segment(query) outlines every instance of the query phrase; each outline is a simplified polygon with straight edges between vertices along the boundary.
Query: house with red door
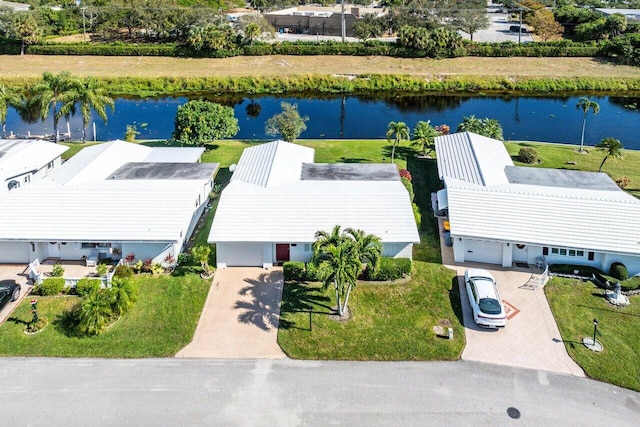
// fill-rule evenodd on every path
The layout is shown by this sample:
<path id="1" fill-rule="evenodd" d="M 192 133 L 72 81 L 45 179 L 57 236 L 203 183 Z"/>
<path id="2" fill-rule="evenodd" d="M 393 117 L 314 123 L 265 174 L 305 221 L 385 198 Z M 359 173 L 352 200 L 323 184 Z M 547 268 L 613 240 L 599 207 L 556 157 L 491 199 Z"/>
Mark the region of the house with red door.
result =
<path id="1" fill-rule="evenodd" d="M 287 261 L 309 261 L 316 232 L 320 230 L 331 231 L 335 225 L 363 230 L 380 238 L 383 244 L 383 256 L 411 258 L 413 244 L 420 242 L 409 195 L 401 181 L 396 164 L 345 163 L 341 164 L 314 163 L 314 149 L 282 141 L 273 141 L 245 149 L 235 169 L 230 183 L 222 193 L 213 222 L 208 241 L 216 244 L 217 267 L 254 266 L 269 268 Z"/>

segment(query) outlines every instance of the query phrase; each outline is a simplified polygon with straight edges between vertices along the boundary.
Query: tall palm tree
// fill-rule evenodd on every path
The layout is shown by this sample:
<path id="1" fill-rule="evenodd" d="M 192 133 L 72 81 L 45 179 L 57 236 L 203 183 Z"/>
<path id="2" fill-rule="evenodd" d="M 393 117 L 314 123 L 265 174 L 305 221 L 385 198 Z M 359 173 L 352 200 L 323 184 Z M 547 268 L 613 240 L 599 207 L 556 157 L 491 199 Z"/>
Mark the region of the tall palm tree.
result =
<path id="1" fill-rule="evenodd" d="M 81 331 L 92 335 L 99 334 L 107 326 L 113 315 L 111 304 L 111 299 L 109 293 L 101 290 L 96 290 L 83 298 L 80 308 L 79 317 L 79 326 Z"/>
<path id="2" fill-rule="evenodd" d="M 393 121 L 388 124 L 388 129 L 386 133 L 386 137 L 389 142 L 393 142 L 392 152 L 391 159 L 391 163 L 394 163 L 395 151 L 396 146 L 410 139 L 410 130 L 406 123 L 402 122 L 395 122 Z"/>
<path id="3" fill-rule="evenodd" d="M 323 248 L 320 257 L 320 261 L 328 269 L 329 273 L 326 277 L 323 283 L 325 288 L 333 284 L 335 291 L 337 308 L 339 316 L 343 316 L 347 308 L 348 301 L 351 290 L 356 283 L 362 264 L 358 257 L 356 244 L 354 240 L 349 238 L 343 238 L 336 244 L 331 244 Z"/>
<path id="4" fill-rule="evenodd" d="M 22 98 L 19 92 L 13 88 L 5 85 L 0 85 L 0 121 L 2 128 L 2 138 L 6 138 L 6 120 L 8 112 L 8 107 L 17 107 L 21 104 Z"/>
<path id="5" fill-rule="evenodd" d="M 36 102 L 40 110 L 41 119 L 45 120 L 51 107 L 53 113 L 53 129 L 55 143 L 59 142 L 58 129 L 58 120 L 64 115 L 58 109 L 58 103 L 65 104 L 72 100 L 74 93 L 74 80 L 69 72 L 63 71 L 57 74 L 53 74 L 49 72 L 45 72 L 41 82 L 34 87 L 34 102 Z"/>
<path id="6" fill-rule="evenodd" d="M 581 140 L 579 152 L 583 153 L 584 149 L 584 136 L 587 117 L 589 111 L 593 111 L 594 116 L 600 111 L 600 107 L 598 103 L 594 101 L 587 97 L 581 97 L 575 107 L 583 112 L 583 119 L 581 136 Z"/>
<path id="7" fill-rule="evenodd" d="M 600 173 L 605 163 L 608 158 L 619 159 L 624 159 L 623 147 L 624 148 L 622 144 L 619 140 L 612 137 L 608 137 L 601 140 L 602 141 L 595 146 L 605 153 L 605 156 L 602 161 L 599 168 Z"/>
<path id="8" fill-rule="evenodd" d="M 82 115 L 83 125 L 83 131 L 82 142 L 86 144 L 86 130 L 91 117 L 91 112 L 95 111 L 98 116 L 106 122 L 107 120 L 106 107 L 113 109 L 114 105 L 113 99 L 107 96 L 103 86 L 99 81 L 92 77 L 88 77 L 82 80 L 76 81 L 72 88 L 72 92 L 69 96 L 69 100 L 60 109 L 60 114 L 67 115 L 70 111 L 73 115 L 75 104 L 79 104 L 80 111 Z"/>
<path id="9" fill-rule="evenodd" d="M 435 137 L 442 135 L 434 127 L 430 125 L 430 120 L 425 121 L 420 121 L 417 123 L 413 133 L 413 138 L 412 145 L 419 146 L 421 151 L 423 155 L 428 155 L 434 150 L 435 146 Z M 430 151 L 426 152 L 427 148 Z"/>
<path id="10" fill-rule="evenodd" d="M 137 290 L 130 279 L 119 277 L 114 277 L 111 284 L 110 294 L 111 298 L 111 306 L 114 314 L 121 315 L 127 312 L 131 308 L 137 297 Z"/>
<path id="11" fill-rule="evenodd" d="M 364 230 L 348 228 L 345 231 L 346 235 L 353 239 L 356 245 L 356 250 L 359 258 L 362 263 L 365 263 L 374 270 L 377 270 L 379 266 L 382 253 L 382 243 L 379 237 L 373 234 L 367 234 Z"/>
<path id="12" fill-rule="evenodd" d="M 327 232 L 322 230 L 315 232 L 315 240 L 312 246 L 312 262 L 316 262 L 318 260 L 325 249 L 326 248 L 331 245 L 336 245 L 345 237 L 341 231 L 341 225 L 335 225 L 331 232 Z"/>

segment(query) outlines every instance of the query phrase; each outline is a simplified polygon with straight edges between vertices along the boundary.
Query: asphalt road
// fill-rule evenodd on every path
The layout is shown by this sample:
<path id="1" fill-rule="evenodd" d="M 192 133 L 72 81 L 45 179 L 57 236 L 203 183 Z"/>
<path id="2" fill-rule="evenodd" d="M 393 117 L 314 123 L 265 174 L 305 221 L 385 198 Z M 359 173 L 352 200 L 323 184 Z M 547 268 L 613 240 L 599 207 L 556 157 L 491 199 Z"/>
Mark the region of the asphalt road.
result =
<path id="1" fill-rule="evenodd" d="M 500 425 L 553 426 L 636 425 L 640 417 L 640 394 L 586 379 L 537 371 L 466 362 L 325 362 L 278 360 L 239 361 L 171 359 L 121 360 L 0 358 L 0 425 L 64 426 L 136 425 L 229 425 L 252 426 L 339 425 Z M 520 416 L 517 420 L 508 415 L 509 408 L 517 409 Z"/>

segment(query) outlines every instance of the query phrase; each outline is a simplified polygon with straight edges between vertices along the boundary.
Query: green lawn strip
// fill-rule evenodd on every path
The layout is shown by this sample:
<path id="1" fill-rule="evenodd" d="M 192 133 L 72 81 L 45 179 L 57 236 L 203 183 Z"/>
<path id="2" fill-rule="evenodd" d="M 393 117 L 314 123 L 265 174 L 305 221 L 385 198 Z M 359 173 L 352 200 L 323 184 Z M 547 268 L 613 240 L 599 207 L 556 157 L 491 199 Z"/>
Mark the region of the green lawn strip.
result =
<path id="1" fill-rule="evenodd" d="M 638 326 L 640 319 L 640 296 L 631 297 L 631 306 L 618 308 L 608 303 L 602 296 L 602 290 L 595 287 L 592 283 L 569 279 L 554 278 L 545 287 L 545 292 L 569 355 L 581 366 L 589 377 L 633 390 L 640 391 L 640 330 Z M 591 352 L 581 342 L 583 337 L 593 337 L 593 318 L 598 319 L 598 340 L 604 345 L 604 351 L 600 353 Z"/>
<path id="2" fill-rule="evenodd" d="M 23 333 L 25 325 L 32 317 L 29 299 L 25 299 L 0 328 L 0 356 L 88 357 L 142 358 L 172 356 L 191 341 L 196 326 L 210 286 L 208 282 L 194 275 L 189 275 L 182 277 L 140 275 L 134 279 L 139 287 L 138 299 L 130 312 L 125 315 L 116 323 L 100 335 L 91 337 L 77 335 L 65 320 L 65 313 L 81 300 L 77 297 L 37 297 L 39 314 L 48 318 L 49 324 L 43 331 L 31 336 Z"/>
<path id="3" fill-rule="evenodd" d="M 516 165 L 597 172 L 605 153 L 594 147 L 585 147 L 586 153 L 578 153 L 579 146 L 562 144 L 525 142 L 505 142 L 506 147 Z M 603 173 L 606 173 L 615 180 L 625 176 L 630 179 L 630 184 L 624 189 L 637 197 L 640 197 L 640 161 L 640 151 L 634 150 L 624 150 L 625 158 L 621 160 L 608 159 L 603 168 Z M 539 164 L 527 165 L 519 161 L 518 154 L 521 147 L 531 147 L 536 150 L 541 160 Z"/>
<path id="4" fill-rule="evenodd" d="M 69 147 L 69 148 L 66 152 L 62 154 L 62 159 L 66 161 L 67 160 L 72 157 L 76 154 L 82 149 L 92 145 L 95 145 L 97 143 L 89 143 L 89 142 L 84 144 L 77 142 L 62 142 L 59 144 Z"/>
<path id="5" fill-rule="evenodd" d="M 464 333 L 460 320 L 460 302 L 457 284 L 451 289 L 455 273 L 441 265 L 415 260 L 413 277 L 410 282 L 402 284 L 372 284 L 361 281 L 352 292 L 349 303 L 352 318 L 347 321 L 335 321 L 328 316 L 331 307 L 336 305 L 333 289 L 322 290 L 318 283 L 305 284 L 287 283 L 284 288 L 278 343 L 289 357 L 299 359 L 358 360 L 453 360 L 459 358 L 465 344 Z M 450 322 L 454 331 L 454 340 L 437 337 L 432 328 L 445 319 Z M 309 330 L 309 307 L 312 311 L 312 330 Z"/>

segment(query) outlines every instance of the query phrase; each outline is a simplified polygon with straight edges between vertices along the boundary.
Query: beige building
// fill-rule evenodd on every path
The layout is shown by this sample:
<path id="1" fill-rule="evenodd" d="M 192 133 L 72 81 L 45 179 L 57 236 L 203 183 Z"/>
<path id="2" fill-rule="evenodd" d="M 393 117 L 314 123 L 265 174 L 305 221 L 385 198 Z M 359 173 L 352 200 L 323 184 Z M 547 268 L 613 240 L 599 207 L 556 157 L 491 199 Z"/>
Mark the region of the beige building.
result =
<path id="1" fill-rule="evenodd" d="M 304 6 L 296 7 L 265 13 L 264 16 L 277 32 L 286 33 L 333 36 L 341 36 L 341 5 L 338 4 L 332 7 L 322 7 Z M 354 37 L 354 24 L 356 20 L 367 14 L 372 14 L 379 17 L 387 12 L 382 8 L 368 8 L 350 4 L 345 4 L 345 20 L 346 36 L 350 37 Z"/>

